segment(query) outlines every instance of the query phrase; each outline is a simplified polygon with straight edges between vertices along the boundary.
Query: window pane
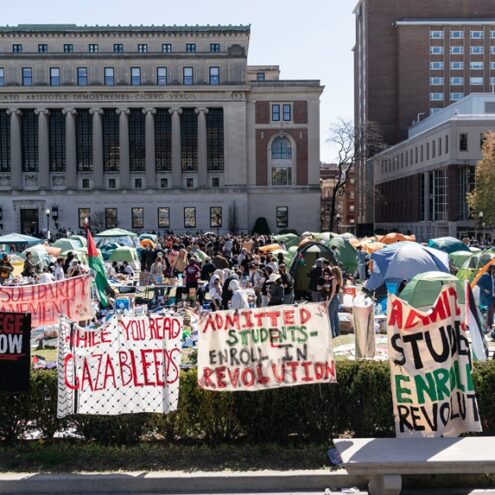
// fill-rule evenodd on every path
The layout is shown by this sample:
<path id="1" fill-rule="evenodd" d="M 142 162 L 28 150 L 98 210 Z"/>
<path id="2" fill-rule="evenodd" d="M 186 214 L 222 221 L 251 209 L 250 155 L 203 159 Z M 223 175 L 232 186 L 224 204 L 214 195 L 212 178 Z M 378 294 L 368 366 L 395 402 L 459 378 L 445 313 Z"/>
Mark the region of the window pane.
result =
<path id="1" fill-rule="evenodd" d="M 34 110 L 24 110 L 21 117 L 22 121 L 21 127 L 22 139 L 22 150 L 23 172 L 38 172 L 38 116 L 34 114 Z"/>
<path id="2" fill-rule="evenodd" d="M 196 208 L 194 207 L 185 207 L 184 210 L 184 227 L 187 228 L 195 228 L 196 226 Z"/>
<path id="3" fill-rule="evenodd" d="M 50 68 L 50 85 L 55 86 L 59 86 L 61 81 L 60 80 L 60 69 L 58 68 Z"/>
<path id="4" fill-rule="evenodd" d="M 142 207 L 134 207 L 131 211 L 132 228 L 140 229 L 144 228 L 144 208 Z"/>
<path id="5" fill-rule="evenodd" d="M 277 137 L 273 142 L 271 147 L 272 155 L 273 160 L 279 159 L 288 160 L 292 159 L 292 154 L 291 143 L 288 138 L 282 137 Z"/>
<path id="6" fill-rule="evenodd" d="M 114 68 L 112 67 L 105 67 L 104 70 L 104 84 L 107 85 L 114 85 L 115 81 L 114 80 Z"/>
<path id="7" fill-rule="evenodd" d="M 276 104 L 272 105 L 272 121 L 280 121 L 280 106 L 279 104 Z"/>
<path id="8" fill-rule="evenodd" d="M 145 116 L 141 109 L 131 109 L 129 117 L 129 152 L 130 168 L 131 172 L 141 171 L 145 171 Z"/>
<path id="9" fill-rule="evenodd" d="M 85 219 L 90 217 L 90 212 L 91 212 L 90 208 L 79 208 L 78 211 L 78 220 L 79 228 L 84 229 L 85 227 Z"/>
<path id="10" fill-rule="evenodd" d="M 221 228 L 222 226 L 222 207 L 210 207 L 210 227 L 213 228 Z"/>
<path id="11" fill-rule="evenodd" d="M 51 172 L 56 172 L 65 171 L 66 165 L 66 147 L 65 116 L 62 112 L 62 110 L 51 110 L 49 118 L 49 166 Z"/>
<path id="12" fill-rule="evenodd" d="M 141 83 L 141 69 L 138 67 L 132 67 L 131 70 L 131 85 L 140 85 Z"/>
<path id="13" fill-rule="evenodd" d="M 170 171 L 172 159 L 171 156 L 171 115 L 167 109 L 158 108 L 155 117 L 155 155 L 156 171 Z"/>
<path id="14" fill-rule="evenodd" d="M 0 110 L 0 172 L 11 172 L 10 149 L 10 116 L 8 115 L 6 110 Z"/>
<path id="15" fill-rule="evenodd" d="M 0 86 L 4 86 L 5 84 L 5 72 L 4 68 L 0 68 Z"/>
<path id="16" fill-rule="evenodd" d="M 92 116 L 88 109 L 78 109 L 76 116 L 76 146 L 77 168 L 78 172 L 91 172 L 93 169 L 92 125 Z"/>
<path id="17" fill-rule="evenodd" d="M 104 170 L 108 172 L 115 171 L 119 171 L 119 145 L 120 147 L 119 138 L 119 117 L 115 111 L 115 109 L 105 109 L 102 120 L 103 130 L 103 140 L 104 162 Z"/>
<path id="18" fill-rule="evenodd" d="M 107 229 L 112 228 L 116 228 L 118 225 L 117 212 L 117 208 L 105 208 L 105 226 Z"/>
<path id="19" fill-rule="evenodd" d="M 157 84 L 160 85 L 167 85 L 167 68 L 165 67 L 158 67 L 157 70 Z"/>
<path id="20" fill-rule="evenodd" d="M 272 167 L 272 185 L 292 185 L 292 176 L 290 167 Z"/>
<path id="21" fill-rule="evenodd" d="M 288 207 L 283 206 L 285 207 L 277 207 L 276 210 L 276 222 L 277 228 L 287 228 L 288 226 Z"/>
<path id="22" fill-rule="evenodd" d="M 283 120 L 286 121 L 290 121 L 291 119 L 291 105 L 289 104 L 284 104 L 283 107 Z"/>
<path id="23" fill-rule="evenodd" d="M 197 120 L 197 116 L 194 109 L 184 109 L 181 118 L 181 168 L 185 171 L 197 171 L 198 165 L 198 153 L 197 138 L 198 131 Z"/>
<path id="24" fill-rule="evenodd" d="M 219 67 L 210 67 L 209 70 L 209 81 L 210 85 L 217 85 L 220 83 L 219 76 Z"/>
<path id="25" fill-rule="evenodd" d="M 223 109 L 210 108 L 206 118 L 207 118 L 207 156 L 208 170 L 224 170 L 224 128 Z"/>
<path id="26" fill-rule="evenodd" d="M 22 84 L 25 86 L 32 86 L 32 69 L 30 68 L 23 68 L 22 71 Z"/>
<path id="27" fill-rule="evenodd" d="M 183 84 L 186 85 L 192 85 L 193 83 L 193 68 L 191 67 L 184 67 L 183 70 Z"/>
<path id="28" fill-rule="evenodd" d="M 81 67 L 77 68 L 77 82 L 79 86 L 83 86 L 87 85 L 87 68 L 85 67 Z"/>
<path id="29" fill-rule="evenodd" d="M 170 226 L 170 208 L 168 207 L 159 207 L 158 210 L 158 227 L 161 228 L 169 228 Z"/>

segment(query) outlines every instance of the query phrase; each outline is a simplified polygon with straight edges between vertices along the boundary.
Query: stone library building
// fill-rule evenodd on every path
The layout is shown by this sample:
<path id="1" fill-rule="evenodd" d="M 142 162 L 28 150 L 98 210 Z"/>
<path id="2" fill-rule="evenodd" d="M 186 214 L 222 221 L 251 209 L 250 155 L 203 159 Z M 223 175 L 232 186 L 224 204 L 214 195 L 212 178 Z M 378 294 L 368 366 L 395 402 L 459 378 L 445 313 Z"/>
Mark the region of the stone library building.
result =
<path id="1" fill-rule="evenodd" d="M 287 228 L 319 231 L 319 195 L 320 137 L 319 100 L 323 88 L 318 80 L 281 80 L 279 66 L 248 66 L 249 26 L 81 26 L 71 25 L 24 25 L 0 27 L 0 233 L 18 232 L 34 235 L 60 228 L 80 229 L 86 216 L 104 228 L 119 227 L 136 231 L 214 232 L 250 231 L 258 217 L 265 217 L 272 233 Z"/>

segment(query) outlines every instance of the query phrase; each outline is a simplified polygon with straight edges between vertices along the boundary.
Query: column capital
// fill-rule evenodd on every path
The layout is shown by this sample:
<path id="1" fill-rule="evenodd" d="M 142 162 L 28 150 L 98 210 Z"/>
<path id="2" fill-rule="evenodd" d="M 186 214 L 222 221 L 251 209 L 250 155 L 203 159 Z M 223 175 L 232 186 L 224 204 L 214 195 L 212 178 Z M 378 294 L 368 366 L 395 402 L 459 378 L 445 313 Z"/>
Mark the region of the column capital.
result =
<path id="1" fill-rule="evenodd" d="M 143 114 L 147 115 L 148 114 L 155 115 L 157 112 L 156 108 L 151 107 L 147 107 L 142 109 Z"/>
<path id="2" fill-rule="evenodd" d="M 118 115 L 123 115 L 121 114 L 128 115 L 130 114 L 130 109 L 128 108 L 118 108 L 115 110 Z"/>
<path id="3" fill-rule="evenodd" d="M 48 109 L 44 108 L 36 108 L 34 111 L 35 114 L 37 115 L 41 115 L 48 116 L 50 113 Z"/>
<path id="4" fill-rule="evenodd" d="M 21 116 L 22 114 L 22 110 L 16 108 L 14 109 L 7 109 L 6 113 L 8 114 L 6 115 L 10 115 Z"/>
<path id="5" fill-rule="evenodd" d="M 74 108 L 65 108 L 61 110 L 64 115 L 75 115 L 77 114 L 77 110 Z"/>
<path id="6" fill-rule="evenodd" d="M 90 114 L 92 115 L 99 114 L 97 115 L 102 115 L 104 112 L 105 111 L 101 108 L 90 108 L 89 111 Z"/>
<path id="7" fill-rule="evenodd" d="M 204 115 L 208 114 L 209 110 L 208 108 L 204 107 L 198 107 L 196 108 L 195 109 L 195 113 L 199 115 L 201 113 L 205 114 Z"/>
<path id="8" fill-rule="evenodd" d="M 169 108 L 169 112 L 172 116 L 175 112 L 177 115 L 181 115 L 183 112 L 182 108 Z"/>

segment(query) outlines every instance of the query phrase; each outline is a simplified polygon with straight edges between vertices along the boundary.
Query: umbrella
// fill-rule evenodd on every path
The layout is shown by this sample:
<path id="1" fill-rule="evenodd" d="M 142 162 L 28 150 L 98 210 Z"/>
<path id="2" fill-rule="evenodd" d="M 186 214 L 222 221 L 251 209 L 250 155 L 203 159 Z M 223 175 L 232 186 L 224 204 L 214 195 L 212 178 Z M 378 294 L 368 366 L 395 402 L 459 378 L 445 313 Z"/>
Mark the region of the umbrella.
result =
<path id="1" fill-rule="evenodd" d="M 5 235 L 0 237 L 0 244 L 22 244 L 33 245 L 38 244 L 43 242 L 41 239 L 21 234 L 15 233 Z"/>
<path id="2" fill-rule="evenodd" d="M 455 267 L 460 268 L 466 260 L 472 257 L 473 255 L 474 254 L 468 251 L 462 250 L 460 251 L 455 251 L 451 253 L 449 253 L 449 258 L 451 259 L 452 263 Z"/>
<path id="3" fill-rule="evenodd" d="M 444 284 L 455 283 L 459 303 L 464 304 L 464 283 L 455 276 L 450 274 L 439 271 L 431 271 L 419 274 L 413 277 L 400 294 L 400 298 L 407 302 L 414 307 L 423 310 L 427 309 L 433 305 L 437 298 Z"/>
<path id="4" fill-rule="evenodd" d="M 447 253 L 451 253 L 457 251 L 469 251 L 469 247 L 467 246 L 461 241 L 453 237 L 440 237 L 442 238 L 430 239 L 428 243 L 428 246 L 433 248 L 438 249 Z"/>
<path id="5" fill-rule="evenodd" d="M 115 262 L 113 261 L 120 262 L 127 261 L 132 267 L 136 269 L 140 266 L 138 257 L 135 249 L 125 246 L 119 246 L 109 255 L 108 261 Z"/>
<path id="6" fill-rule="evenodd" d="M 116 228 L 112 229 L 106 230 L 95 235 L 94 237 L 137 237 L 137 234 L 134 233 L 123 229 Z"/>
<path id="7" fill-rule="evenodd" d="M 49 255 L 43 246 L 44 245 L 35 245 L 23 251 L 20 256 L 26 260 L 27 252 L 31 252 L 33 256 L 31 261 L 35 264 L 39 264 L 43 267 L 48 266 L 51 260 Z"/>
<path id="8" fill-rule="evenodd" d="M 399 283 L 403 280 L 411 280 L 415 275 L 429 271 L 441 271 L 449 274 L 448 254 L 444 252 L 412 242 L 405 241 L 390 245 L 372 254 L 371 258 L 373 262 L 373 272 L 366 284 L 366 288 L 372 291 L 388 282 L 395 282 Z"/>
<path id="9" fill-rule="evenodd" d="M 65 252 L 77 249 L 81 247 L 80 243 L 76 240 L 64 238 L 57 240 L 52 246 L 60 248 L 62 252 Z"/>

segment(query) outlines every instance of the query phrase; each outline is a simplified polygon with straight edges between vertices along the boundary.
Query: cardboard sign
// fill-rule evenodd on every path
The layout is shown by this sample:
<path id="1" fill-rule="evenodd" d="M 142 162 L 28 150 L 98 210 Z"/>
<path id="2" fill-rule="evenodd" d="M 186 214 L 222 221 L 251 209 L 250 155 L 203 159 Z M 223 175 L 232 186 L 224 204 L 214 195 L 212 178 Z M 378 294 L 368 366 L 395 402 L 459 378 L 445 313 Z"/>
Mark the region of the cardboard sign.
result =
<path id="1" fill-rule="evenodd" d="M 153 316 L 112 318 L 108 323 L 96 330 L 82 328 L 66 320 L 60 323 L 58 363 L 58 418 L 73 414 L 117 415 L 126 413 L 155 412 L 167 413 L 177 408 L 179 388 L 182 320 L 175 317 Z"/>
<path id="2" fill-rule="evenodd" d="M 21 392 L 29 390 L 30 358 L 30 349 L 31 315 L 24 313 L 14 313 L 0 312 L 0 391 L 19 391 Z"/>
<path id="3" fill-rule="evenodd" d="M 388 301 L 387 322 L 392 392 L 396 433 L 397 437 L 455 437 L 466 432 L 480 432 L 481 426 L 477 402 L 473 384 L 471 354 L 454 284 L 444 286 L 431 310 L 427 313 L 417 310 L 394 295 L 389 295 Z"/>
<path id="4" fill-rule="evenodd" d="M 336 382 L 335 368 L 328 314 L 325 305 L 314 303 L 301 306 L 288 305 L 248 309 L 236 311 L 221 311 L 203 315 L 200 321 L 198 364 L 198 380 L 200 387 L 211 390 L 222 391 L 246 390 L 250 391 L 307 384 Z"/>
<path id="5" fill-rule="evenodd" d="M 31 323 L 33 328 L 45 326 L 57 324 L 59 316 L 63 315 L 73 321 L 80 321 L 92 319 L 91 294 L 91 275 L 84 275 L 46 284 L 22 286 L 0 286 L 0 311 L 27 312 L 31 314 Z"/>

